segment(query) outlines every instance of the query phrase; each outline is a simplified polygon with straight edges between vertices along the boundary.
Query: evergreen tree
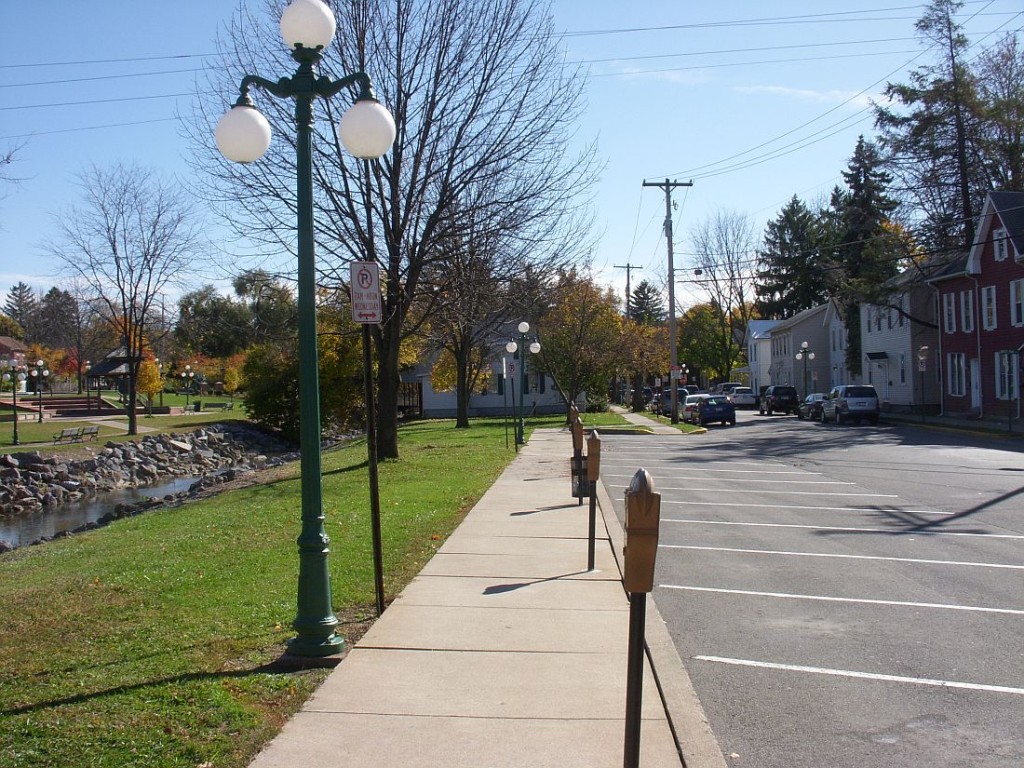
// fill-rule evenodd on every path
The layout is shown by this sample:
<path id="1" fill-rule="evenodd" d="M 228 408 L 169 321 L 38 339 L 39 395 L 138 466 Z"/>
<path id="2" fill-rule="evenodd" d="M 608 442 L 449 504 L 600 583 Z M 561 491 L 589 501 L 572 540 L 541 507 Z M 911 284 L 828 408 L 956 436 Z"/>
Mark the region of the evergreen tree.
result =
<path id="1" fill-rule="evenodd" d="M 661 295 L 649 281 L 645 280 L 638 284 L 631 295 L 630 306 L 630 319 L 641 325 L 658 325 L 665 322 L 667 314 Z"/>
<path id="2" fill-rule="evenodd" d="M 964 63 L 968 40 L 952 17 L 963 5 L 962 0 L 933 0 L 915 26 L 924 42 L 939 53 L 939 61 L 911 72 L 909 84 L 888 84 L 885 94 L 906 112 L 885 106 L 876 108 L 876 126 L 881 130 L 881 143 L 888 155 L 888 166 L 902 184 L 899 193 L 918 208 L 925 217 L 920 238 L 932 249 L 953 249 L 969 247 L 974 236 L 974 220 L 988 187 L 984 162 L 975 161 L 980 155 L 981 112 L 974 78 Z"/>
<path id="3" fill-rule="evenodd" d="M 24 341 L 29 342 L 34 342 L 36 324 L 38 308 L 38 301 L 31 287 L 24 282 L 20 282 L 10 288 L 4 308 L 4 313 L 21 326 L 24 330 Z"/>
<path id="4" fill-rule="evenodd" d="M 856 375 L 861 369 L 860 319 L 859 306 L 866 296 L 873 295 L 878 287 L 897 274 L 902 256 L 903 239 L 897 235 L 888 219 L 898 205 L 887 193 L 891 177 L 882 167 L 882 160 L 875 145 L 860 136 L 848 168 L 843 174 L 847 190 L 834 192 L 832 202 L 834 214 L 831 218 L 836 228 L 834 257 L 839 279 L 835 292 L 844 309 L 847 334 L 847 368 Z"/>
<path id="5" fill-rule="evenodd" d="M 38 306 L 36 332 L 34 341 L 52 349 L 65 349 L 77 346 L 79 319 L 79 309 L 78 302 L 69 292 L 53 287 L 43 297 Z"/>
<path id="6" fill-rule="evenodd" d="M 795 194 L 774 221 L 768 223 L 764 236 L 764 248 L 758 252 L 757 282 L 755 286 L 756 304 L 760 316 L 767 319 L 782 319 L 822 303 L 827 295 L 827 287 L 822 267 L 819 246 L 821 239 L 821 226 L 814 214 Z"/>

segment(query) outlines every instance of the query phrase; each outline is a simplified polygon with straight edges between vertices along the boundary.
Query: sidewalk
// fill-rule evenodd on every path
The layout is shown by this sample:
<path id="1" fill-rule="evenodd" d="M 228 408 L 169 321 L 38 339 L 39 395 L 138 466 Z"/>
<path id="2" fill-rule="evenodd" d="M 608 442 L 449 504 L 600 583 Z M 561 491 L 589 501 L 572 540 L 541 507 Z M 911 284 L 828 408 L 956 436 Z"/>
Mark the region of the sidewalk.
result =
<path id="1" fill-rule="evenodd" d="M 586 572 L 588 504 L 581 506 L 570 496 L 569 463 L 572 443 L 566 430 L 539 430 L 427 565 L 352 650 L 298 714 L 251 764 L 251 768 L 333 768 L 337 765 L 438 768 L 544 768 L 619 768 L 623 761 L 628 602 L 622 587 L 615 549 L 621 554 L 621 531 L 606 494 L 599 514 L 595 572 Z M 646 768 L 680 768 L 685 753 L 687 768 L 725 766 L 653 601 L 648 601 L 648 643 L 659 679 L 645 663 L 641 763 Z M 670 703 L 668 713 L 659 694 L 660 685 Z"/>

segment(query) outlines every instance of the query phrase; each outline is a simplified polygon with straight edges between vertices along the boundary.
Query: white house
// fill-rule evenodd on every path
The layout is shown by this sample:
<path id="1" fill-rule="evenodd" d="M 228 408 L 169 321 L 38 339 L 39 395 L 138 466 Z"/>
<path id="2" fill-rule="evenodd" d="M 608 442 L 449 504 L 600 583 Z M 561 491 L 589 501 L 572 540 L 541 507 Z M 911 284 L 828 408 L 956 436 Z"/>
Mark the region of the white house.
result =
<path id="1" fill-rule="evenodd" d="M 770 331 L 771 360 L 769 374 L 771 384 L 789 384 L 795 386 L 802 397 L 811 392 L 826 392 L 836 385 L 851 382 L 845 363 L 846 345 L 845 324 L 836 302 L 831 301 L 803 311 L 776 324 Z"/>
<path id="2" fill-rule="evenodd" d="M 775 320 L 752 320 L 748 323 L 745 342 L 747 353 L 748 367 L 744 370 L 739 368 L 737 372 L 744 372 L 748 374 L 751 389 L 756 395 L 771 383 L 770 376 L 770 371 L 772 359 L 771 331 L 781 321 Z"/>
<path id="3" fill-rule="evenodd" d="M 939 338 L 936 293 L 924 280 L 928 272 L 935 269 L 913 267 L 892 280 L 893 293 L 885 306 L 865 304 L 861 306 L 861 344 L 863 359 L 863 377 L 866 383 L 874 385 L 883 404 L 896 409 L 919 408 L 923 405 L 938 404 L 940 396 L 938 378 L 934 372 L 939 346 Z"/>
<path id="4" fill-rule="evenodd" d="M 531 370 L 533 356 L 528 354 L 525 376 L 520 377 L 519 361 L 503 351 L 501 357 L 492 363 L 492 374 L 486 387 L 472 393 L 469 402 L 469 417 L 511 415 L 513 408 L 517 411 L 520 406 L 519 386 L 522 380 L 522 408 L 527 415 L 538 413 L 565 413 L 566 405 L 549 377 Z M 424 418 L 454 418 L 457 414 L 456 391 L 435 391 L 432 386 L 430 372 L 434 363 L 431 359 L 402 374 L 404 410 Z"/>

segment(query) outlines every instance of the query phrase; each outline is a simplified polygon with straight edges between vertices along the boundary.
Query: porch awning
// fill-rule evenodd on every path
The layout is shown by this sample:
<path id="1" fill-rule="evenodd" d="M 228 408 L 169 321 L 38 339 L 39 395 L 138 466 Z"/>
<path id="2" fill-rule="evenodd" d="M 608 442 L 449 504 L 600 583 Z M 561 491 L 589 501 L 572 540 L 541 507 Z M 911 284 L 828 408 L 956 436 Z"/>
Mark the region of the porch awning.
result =
<path id="1" fill-rule="evenodd" d="M 873 361 L 880 361 L 887 360 L 888 356 L 886 352 L 867 352 L 866 355 L 867 359 Z"/>

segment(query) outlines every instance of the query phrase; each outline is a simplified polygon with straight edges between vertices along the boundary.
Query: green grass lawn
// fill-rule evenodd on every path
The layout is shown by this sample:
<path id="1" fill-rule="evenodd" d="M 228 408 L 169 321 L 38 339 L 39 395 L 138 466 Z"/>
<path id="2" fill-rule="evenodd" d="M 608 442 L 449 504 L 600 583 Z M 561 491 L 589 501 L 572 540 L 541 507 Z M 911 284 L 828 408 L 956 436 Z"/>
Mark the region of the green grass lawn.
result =
<path id="1" fill-rule="evenodd" d="M 103 529 L 0 556 L 0 762 L 7 768 L 58 766 L 62 768 L 244 766 L 325 677 L 324 670 L 283 672 L 271 666 L 292 633 L 298 560 L 295 539 L 299 531 L 298 464 L 291 466 L 292 477 L 120 521 Z M 482 420 L 467 430 L 455 430 L 452 421 L 419 422 L 401 428 L 401 461 L 380 464 L 380 482 L 386 587 L 391 598 L 415 575 L 514 455 L 506 448 L 502 420 Z M 374 597 L 365 441 L 324 454 L 323 493 L 335 609 L 344 634 L 373 617 Z M 530 419 L 528 428 L 546 423 Z"/>

